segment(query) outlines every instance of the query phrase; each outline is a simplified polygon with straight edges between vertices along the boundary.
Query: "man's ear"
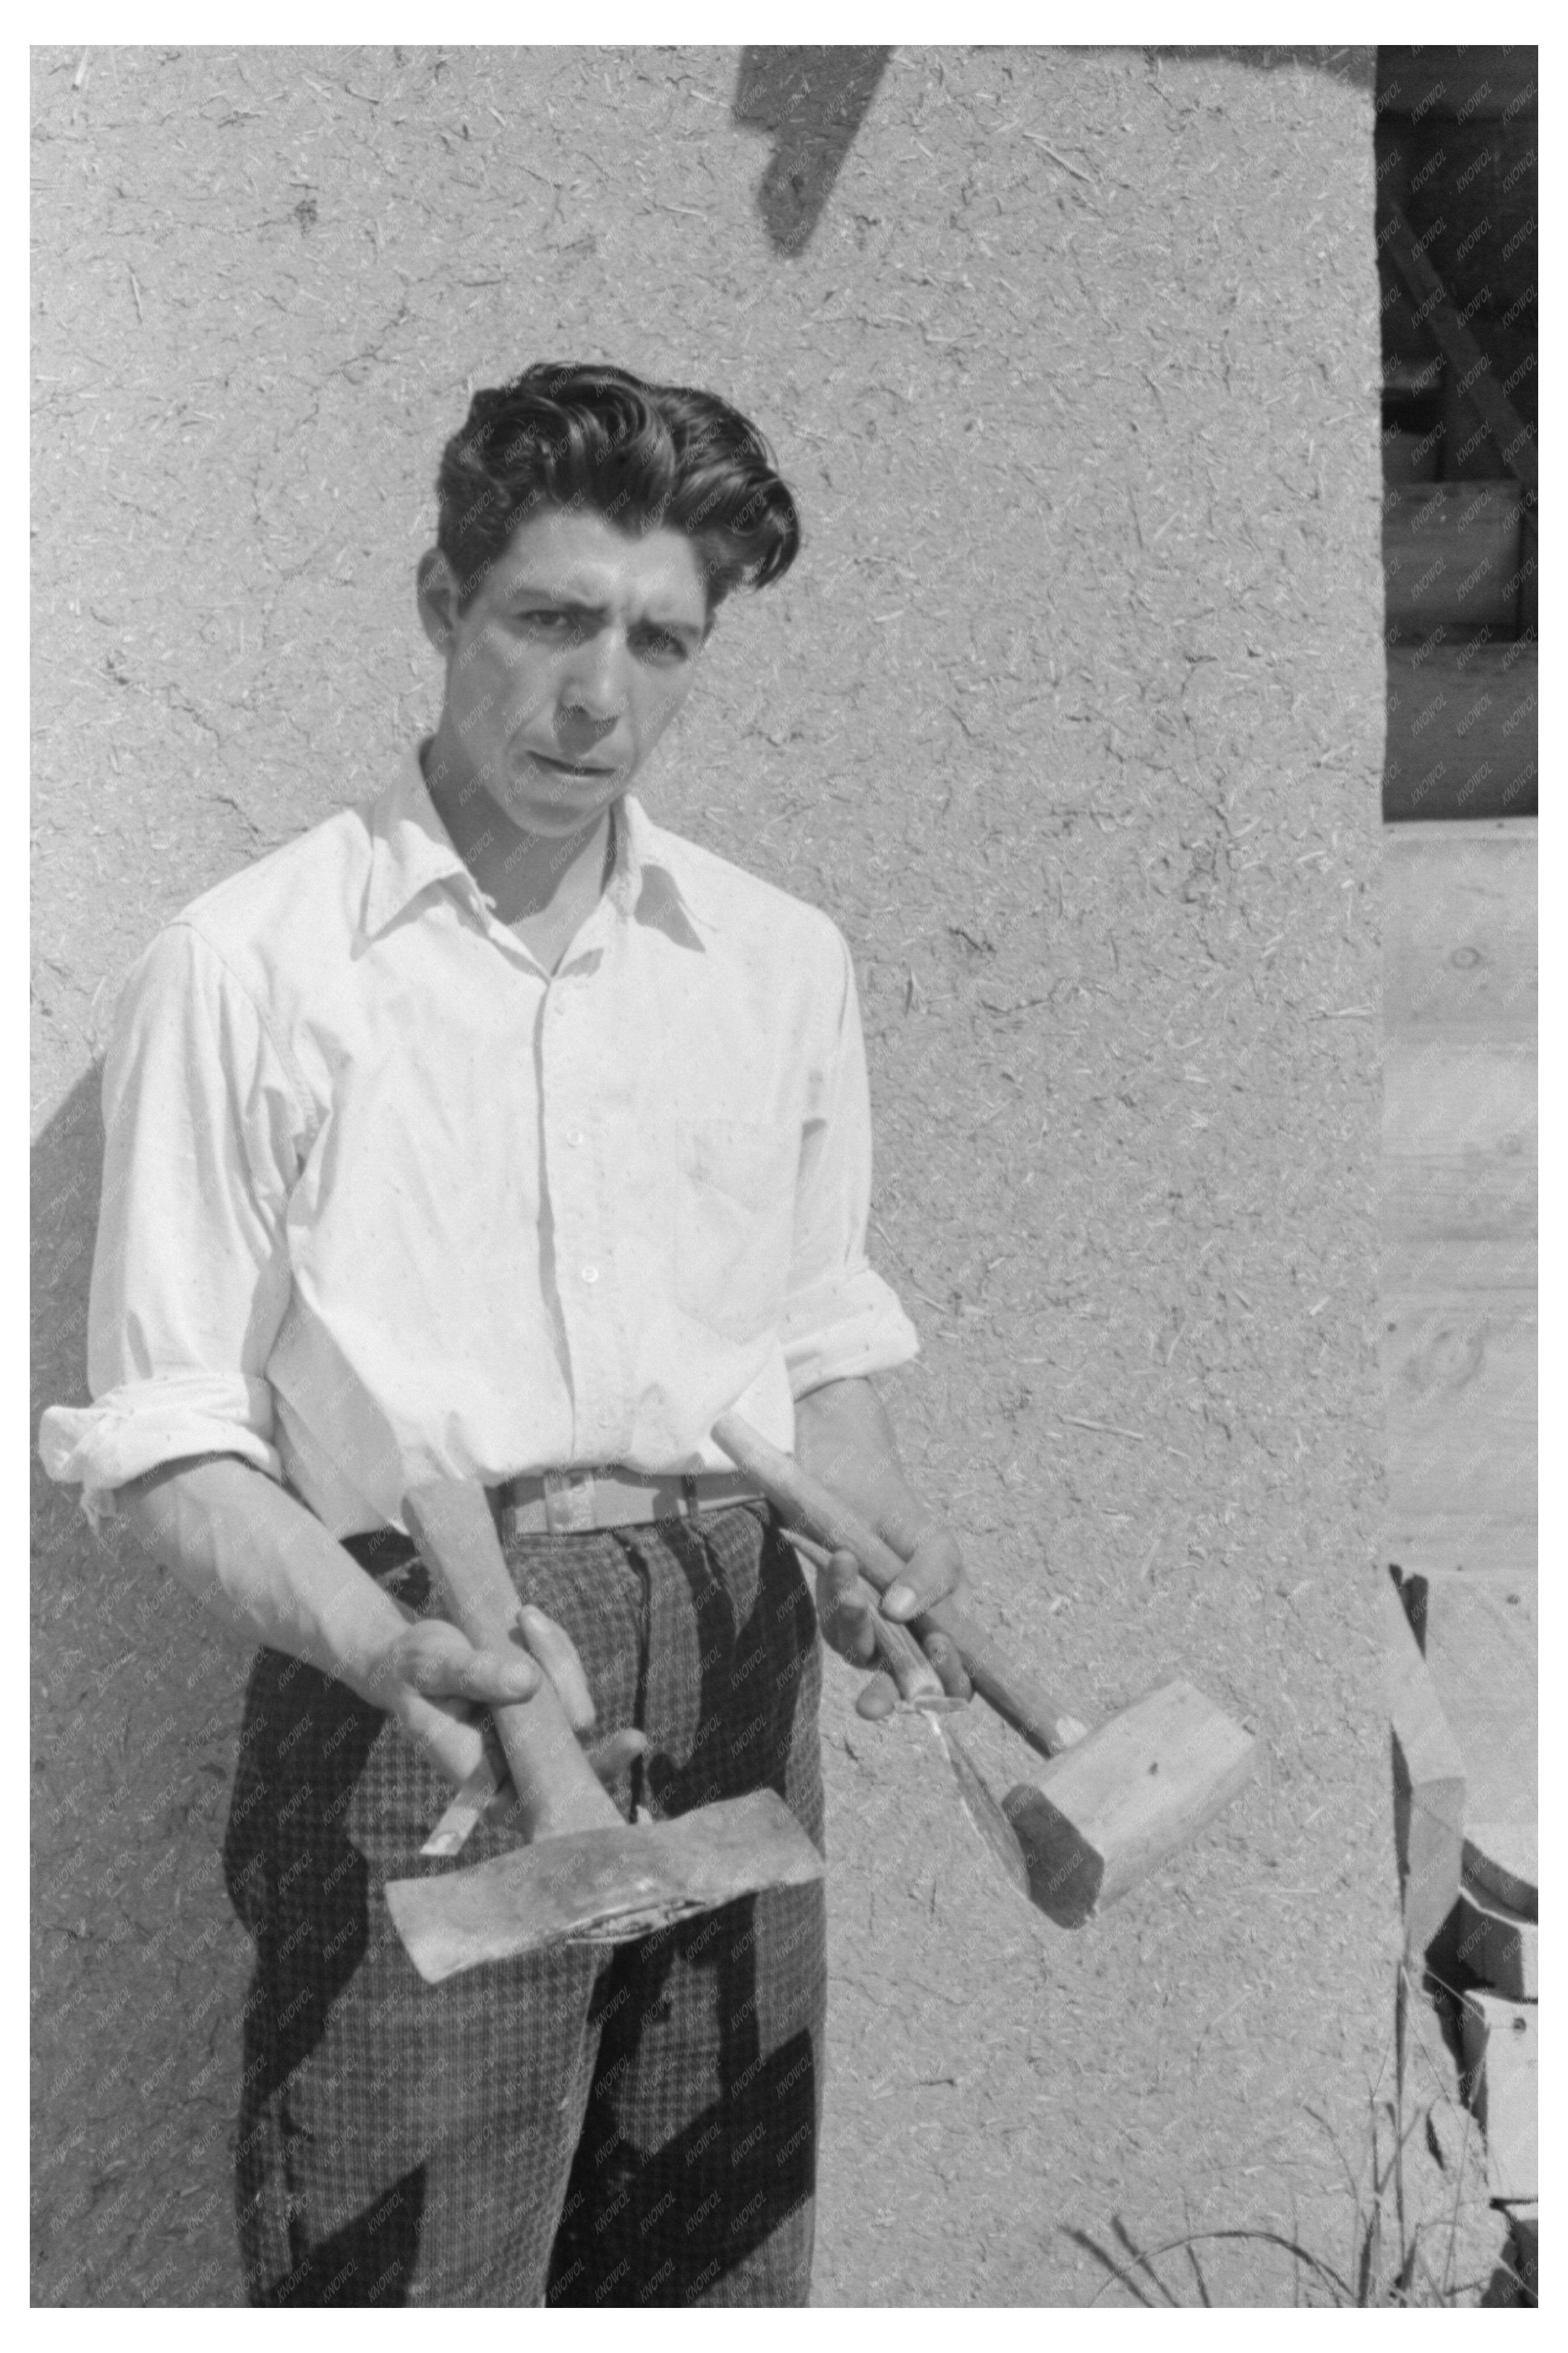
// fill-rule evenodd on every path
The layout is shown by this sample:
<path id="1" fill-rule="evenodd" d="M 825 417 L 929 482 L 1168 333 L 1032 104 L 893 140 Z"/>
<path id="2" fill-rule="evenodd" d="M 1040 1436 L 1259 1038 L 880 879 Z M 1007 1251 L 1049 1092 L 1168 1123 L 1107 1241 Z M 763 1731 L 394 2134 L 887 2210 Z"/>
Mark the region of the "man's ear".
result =
<path id="1" fill-rule="evenodd" d="M 416 566 L 416 596 L 421 622 L 432 645 L 445 657 L 449 653 L 456 633 L 458 612 L 458 586 L 446 558 L 437 548 L 426 550 Z"/>

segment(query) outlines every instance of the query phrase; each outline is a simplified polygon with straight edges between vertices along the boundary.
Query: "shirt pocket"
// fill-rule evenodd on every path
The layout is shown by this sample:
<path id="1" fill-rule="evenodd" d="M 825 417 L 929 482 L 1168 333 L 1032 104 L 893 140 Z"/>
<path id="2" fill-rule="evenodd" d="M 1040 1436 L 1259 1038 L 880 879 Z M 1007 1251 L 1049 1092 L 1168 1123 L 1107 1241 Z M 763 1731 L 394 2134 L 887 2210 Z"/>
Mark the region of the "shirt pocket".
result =
<path id="1" fill-rule="evenodd" d="M 675 1132 L 676 1185 L 675 1278 L 678 1305 L 683 1313 L 735 1342 L 752 1341 L 778 1321 L 784 1302 L 793 1240 L 793 1215 L 799 1146 L 798 1131 L 785 1124 L 704 1118 L 678 1120 Z"/>

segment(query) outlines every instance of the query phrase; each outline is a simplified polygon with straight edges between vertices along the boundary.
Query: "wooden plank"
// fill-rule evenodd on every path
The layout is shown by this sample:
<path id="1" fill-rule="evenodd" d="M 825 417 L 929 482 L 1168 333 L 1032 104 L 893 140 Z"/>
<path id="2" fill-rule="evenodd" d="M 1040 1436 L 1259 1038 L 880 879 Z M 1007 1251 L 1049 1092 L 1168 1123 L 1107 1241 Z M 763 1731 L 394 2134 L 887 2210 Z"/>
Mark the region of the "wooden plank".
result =
<path id="1" fill-rule="evenodd" d="M 1521 642 L 1388 648 L 1388 685 L 1383 812 L 1385 821 L 1534 817 L 1538 801 L 1538 647 Z"/>
<path id="2" fill-rule="evenodd" d="M 1464 1823 L 1466 1868 L 1473 1878 L 1516 1913 L 1533 1917 L 1538 1906 L 1538 1819 L 1539 1654 L 1536 1582 L 1521 1573 L 1499 1577 L 1434 1570 L 1425 1577 L 1426 1657 L 1445 1715 L 1463 1758 L 1467 1789 Z"/>
<path id="3" fill-rule="evenodd" d="M 1399 207 L 1392 205 L 1379 240 L 1413 298 L 1417 316 L 1442 353 L 1514 478 L 1534 489 L 1538 479 L 1535 441 L 1492 373 L 1490 362 L 1456 309 L 1425 248 L 1415 237 Z"/>
<path id="4" fill-rule="evenodd" d="M 1475 1575 L 1536 1574 L 1538 1559 L 1538 1527 L 1535 1517 L 1514 1514 L 1495 1518 L 1483 1513 L 1466 1513 L 1441 1506 L 1427 1510 L 1407 1507 L 1386 1512 L 1384 1524 L 1384 1557 L 1416 1573 L 1462 1572 Z"/>
<path id="5" fill-rule="evenodd" d="M 1408 636 L 1425 638 L 1443 630 L 1485 628 L 1512 636 L 1517 629 L 1521 580 L 1523 491 L 1510 480 L 1467 483 L 1403 482 L 1385 489 L 1382 512 L 1386 626 Z"/>
<path id="6" fill-rule="evenodd" d="M 1424 1041 L 1395 1038 L 1384 1048 L 1381 1205 L 1384 1291 L 1534 1284 L 1537 1228 L 1537 1071 L 1534 1049 L 1526 1043 L 1456 1041 L 1439 1033 Z"/>
<path id="7" fill-rule="evenodd" d="M 1455 820 L 1384 828 L 1382 859 L 1384 1037 L 1534 1043 L 1538 1018 L 1538 821 L 1530 818 L 1468 822 Z"/>
<path id="8" fill-rule="evenodd" d="M 1529 2200 L 1538 2198 L 1539 2007 L 1535 2004 L 1515 2003 L 1483 1989 L 1465 1994 L 1462 2013 L 1462 2035 L 1469 2104 L 1485 2131 L 1488 2186 L 1493 2200 Z"/>
<path id="9" fill-rule="evenodd" d="M 1539 2000 L 1539 1926 L 1536 1921 L 1506 1907 L 1490 1893 L 1462 1870 L 1456 1950 L 1458 1960 L 1490 1989 L 1516 2001 Z"/>
<path id="10" fill-rule="evenodd" d="M 1399 1873 L 1406 1954 L 1415 1968 L 1440 1936 L 1457 1905 L 1460 1880 L 1465 1792 L 1464 1762 L 1392 1579 L 1379 1576 L 1386 1704 L 1391 1731 L 1395 1848 Z"/>
<path id="11" fill-rule="evenodd" d="M 1449 1510 L 1534 1528 L 1536 1520 L 1537 1447 L 1537 1311 L 1532 1293 L 1477 1290 L 1387 1294 L 1381 1303 L 1388 1511 L 1393 1514 Z"/>

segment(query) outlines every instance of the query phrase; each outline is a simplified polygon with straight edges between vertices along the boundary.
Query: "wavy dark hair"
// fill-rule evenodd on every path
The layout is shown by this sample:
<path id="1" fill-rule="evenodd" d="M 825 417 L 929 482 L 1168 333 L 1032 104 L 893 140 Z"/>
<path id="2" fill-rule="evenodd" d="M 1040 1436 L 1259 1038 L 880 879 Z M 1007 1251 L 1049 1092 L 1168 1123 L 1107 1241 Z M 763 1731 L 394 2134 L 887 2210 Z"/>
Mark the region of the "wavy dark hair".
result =
<path id="1" fill-rule="evenodd" d="M 469 605 L 521 522 L 546 508 L 596 512 L 633 536 L 661 526 L 687 533 L 699 551 L 710 614 L 738 585 L 763 587 L 784 576 L 799 550 L 801 533 L 793 493 L 777 472 L 765 438 L 744 416 L 714 394 L 682 386 L 649 384 L 614 365 L 540 363 L 500 387 L 476 391 L 464 427 L 446 444 L 438 474 L 438 546 L 458 584 L 459 610 Z"/>

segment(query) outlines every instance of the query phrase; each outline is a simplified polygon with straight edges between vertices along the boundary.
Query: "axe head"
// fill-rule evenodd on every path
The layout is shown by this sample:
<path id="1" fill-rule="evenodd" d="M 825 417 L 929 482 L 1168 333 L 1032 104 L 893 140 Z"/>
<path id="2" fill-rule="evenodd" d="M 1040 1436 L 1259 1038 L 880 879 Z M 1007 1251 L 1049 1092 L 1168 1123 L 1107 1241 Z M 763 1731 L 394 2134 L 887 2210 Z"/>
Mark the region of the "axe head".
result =
<path id="1" fill-rule="evenodd" d="M 416 1969 L 432 1985 L 467 1968 L 567 1942 L 626 1942 L 766 1888 L 806 1884 L 824 1876 L 823 1858 L 776 1792 L 764 1790 L 707 1806 L 668 1820 L 545 1837 L 475 1867 L 388 1883 L 385 1892 L 389 1911 Z"/>

